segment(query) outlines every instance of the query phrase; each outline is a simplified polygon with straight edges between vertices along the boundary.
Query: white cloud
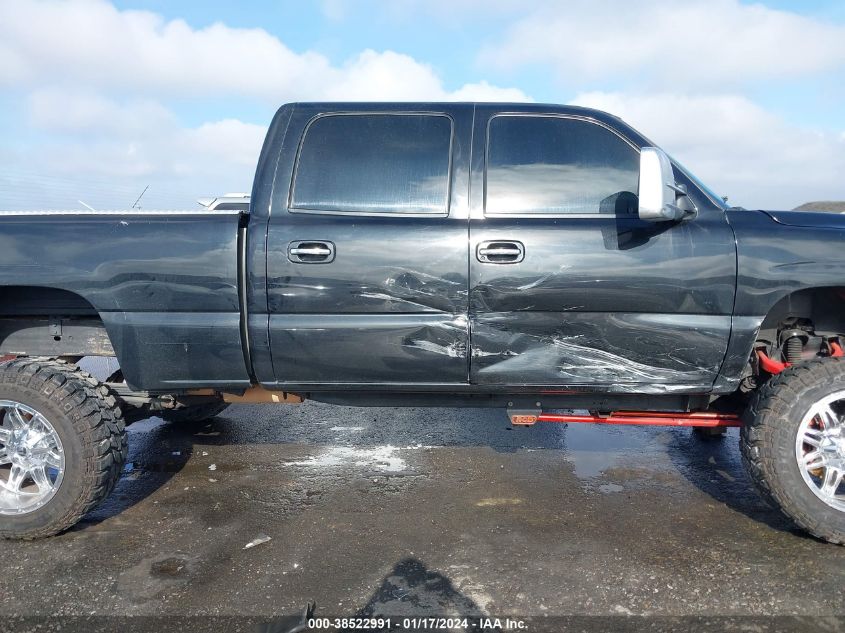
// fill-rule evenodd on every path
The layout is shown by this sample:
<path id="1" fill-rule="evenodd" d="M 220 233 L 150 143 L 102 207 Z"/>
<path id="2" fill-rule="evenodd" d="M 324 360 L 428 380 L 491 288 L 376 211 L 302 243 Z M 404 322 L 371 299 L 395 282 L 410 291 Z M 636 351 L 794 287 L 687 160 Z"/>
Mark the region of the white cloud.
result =
<path id="1" fill-rule="evenodd" d="M 844 199 L 845 195 L 841 174 L 845 172 L 845 135 L 837 132 L 825 132 L 796 126 L 767 111 L 745 97 L 731 94 L 715 95 L 640 94 L 591 92 L 578 95 L 572 103 L 608 111 L 621 117 L 674 156 L 720 195 L 728 195 L 732 203 L 748 207 L 791 208 L 809 200 Z"/>
<path id="2" fill-rule="evenodd" d="M 480 102 L 484 101 L 501 102 L 522 102 L 531 101 L 532 99 L 519 89 L 513 88 L 502 88 L 490 85 L 486 80 L 480 82 L 466 85 L 450 94 L 448 99 L 458 101 L 475 101 Z"/>
<path id="3" fill-rule="evenodd" d="M 287 101 L 320 100 L 529 100 L 522 91 L 480 81 L 449 90 L 434 68 L 400 52 L 365 50 L 338 65 L 314 51 L 294 52 L 276 37 L 261 29 L 239 29 L 218 22 L 202 29 L 146 11 L 121 11 L 104 0 L 60 2 L 56 0 L 0 0 L 0 90 L 25 104 L 26 118 L 19 123 L 39 140 L 21 144 L 9 138 L 0 150 L 0 207 L 74 207 L 79 197 L 98 207 L 126 206 L 146 184 L 152 184 L 144 202 L 164 207 L 192 205 L 194 197 L 230 190 L 249 190 L 268 119 L 257 124 L 229 118 L 186 127 L 166 104 L 175 100 L 190 104 L 191 100 L 256 103 L 265 111 Z M 343 16 L 344 2 L 328 2 L 323 8 L 339 19 Z"/>
<path id="4" fill-rule="evenodd" d="M 565 3 L 529 4 L 523 16 L 515 21 L 505 35 L 478 55 L 482 65 L 513 70 L 540 63 L 553 69 L 561 84 L 580 92 L 573 102 L 603 109 L 621 116 L 666 148 L 707 183 L 734 202 L 748 206 L 791 207 L 811 199 L 845 198 L 841 175 L 845 169 L 845 148 L 841 128 L 822 130 L 792 124 L 742 94 L 750 86 L 772 85 L 776 92 L 790 90 L 790 80 L 824 79 L 828 98 L 845 82 L 845 25 L 738 0 L 681 0 L 671 3 L 654 0 L 633 3 L 622 0 L 575 0 Z M 464 4 L 475 0 L 455 0 Z"/>
<path id="5" fill-rule="evenodd" d="M 346 99 L 351 100 L 454 100 L 452 92 L 444 87 L 435 70 L 409 56 L 390 51 L 380 52 L 366 50 L 339 65 L 333 65 L 328 58 L 312 51 L 297 53 L 263 29 L 233 28 L 219 22 L 198 30 L 181 20 L 167 21 L 157 14 L 143 11 L 121 11 L 103 0 L 79 0 L 72 2 L 21 0 L 0 2 L 0 84 L 16 90 L 37 89 L 45 85 L 113 92 L 152 98 L 219 98 L 224 97 L 255 98 L 274 104 L 292 100 Z M 481 98 L 498 95 L 500 89 L 480 83 L 472 91 Z M 528 97 L 512 88 L 510 93 L 524 101 Z"/>
<path id="6" fill-rule="evenodd" d="M 342 70 L 333 71 L 330 80 L 321 85 L 318 91 L 320 99 L 335 100 L 420 100 L 431 99 L 430 95 L 436 95 L 436 99 L 448 97 L 435 73 L 429 66 L 417 62 L 409 56 L 389 51 L 381 53 L 371 50 L 365 50 L 345 65 Z"/>
<path id="7" fill-rule="evenodd" d="M 293 100 L 392 100 L 529 101 L 521 89 L 500 87 L 481 79 L 458 87 L 446 86 L 436 68 L 400 52 L 364 50 L 338 63 L 315 51 L 294 51 L 263 29 L 240 29 L 217 23 L 202 29 L 146 11 L 121 11 L 104 0 L 0 0 L 0 91 L 25 105 L 26 116 L 20 123 L 34 141 L 6 140 L 0 147 L 0 206 L 69 206 L 80 197 L 97 206 L 127 206 L 146 184 L 152 184 L 146 206 L 189 206 L 197 196 L 249 188 L 267 121 L 246 122 L 225 116 L 187 126 L 174 112 L 171 103 L 247 101 L 263 110 Z M 575 101 L 619 114 L 672 153 L 718 191 L 747 206 L 790 207 L 812 198 L 845 198 L 841 175 L 845 170 L 845 132 L 812 130 L 791 124 L 742 95 L 740 83 L 828 72 L 832 84 L 843 83 L 845 28 L 787 12 L 731 0 L 684 0 L 670 4 L 649 0 L 638 3 L 604 0 L 551 3 L 533 0 L 396 0 L 384 8 L 403 19 L 419 11 L 522 15 L 502 39 L 482 53 L 481 60 L 498 68 L 547 63 L 566 81 L 583 87 Z M 347 0 L 323 0 L 322 10 L 329 19 L 342 20 L 351 7 Z M 586 91 L 594 85 L 615 85 L 614 91 Z"/>
<path id="8" fill-rule="evenodd" d="M 148 183 L 150 188 L 144 199 L 145 207 L 184 208 L 194 206 L 197 196 L 218 194 L 226 190 L 247 191 L 251 188 L 253 172 L 267 127 L 230 119 L 208 122 L 195 127 L 182 127 L 175 116 L 159 104 L 144 102 L 119 102 L 102 97 L 53 90 L 36 92 L 30 99 L 30 125 L 48 140 L 16 150 L 9 147 L 0 150 L 0 208 L 79 208 L 78 199 L 99 208 L 127 207 Z"/>
<path id="9" fill-rule="evenodd" d="M 480 58 L 485 65 L 514 69 L 527 64 L 549 63 L 560 78 L 568 81 L 613 79 L 629 83 L 648 81 L 699 89 L 705 86 L 723 86 L 727 83 L 751 81 L 775 77 L 795 77 L 830 70 L 842 70 L 845 63 L 845 26 L 755 4 L 745 4 L 735 0 L 685 0 L 668 4 L 657 0 L 630 2 L 623 0 L 577 0 L 565 3 L 549 3 L 535 9 L 514 24 L 506 35 L 482 51 Z"/>
<path id="10" fill-rule="evenodd" d="M 353 101 L 370 100 L 405 101 L 409 100 L 428 101 L 498 101 L 502 100 L 523 102 L 532 100 L 523 92 L 515 88 L 503 88 L 492 85 L 485 81 L 465 85 L 454 91 L 445 90 L 439 77 L 431 67 L 416 61 L 410 56 L 388 51 L 381 53 L 371 50 L 365 50 L 349 62 L 325 85 L 321 87 L 319 98 L 327 100 L 349 100 Z"/>
<path id="11" fill-rule="evenodd" d="M 202 96 L 232 93 L 270 98 L 297 85 L 313 85 L 311 78 L 325 73 L 331 68 L 327 59 L 314 53 L 296 54 L 263 29 L 233 29 L 218 22 L 204 29 L 193 29 L 182 20 L 165 21 L 160 15 L 139 11 L 121 11 L 102 0 L 81 0 L 74 2 L 19 0 L 0 4 L 0 59 L 8 60 L 0 68 L 0 82 L 17 88 L 44 84 L 75 85 L 156 96 Z"/>
<path id="12" fill-rule="evenodd" d="M 176 123 L 171 112 L 157 102 L 148 100 L 133 100 L 127 103 L 120 103 L 98 95 L 52 89 L 42 89 L 31 93 L 27 99 L 29 122 L 33 127 L 53 133 L 92 136 L 111 135 L 144 134 L 151 130 L 172 128 Z"/>

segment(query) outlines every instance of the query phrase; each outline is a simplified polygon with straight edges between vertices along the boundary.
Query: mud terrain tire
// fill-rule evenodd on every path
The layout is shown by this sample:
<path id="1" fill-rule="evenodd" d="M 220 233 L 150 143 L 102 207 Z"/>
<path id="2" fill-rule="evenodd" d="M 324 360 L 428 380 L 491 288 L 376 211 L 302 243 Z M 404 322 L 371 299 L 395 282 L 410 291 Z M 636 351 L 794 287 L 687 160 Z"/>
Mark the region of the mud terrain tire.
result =
<path id="1" fill-rule="evenodd" d="M 744 422 L 740 435 L 740 448 L 747 472 L 762 496 L 785 514 L 798 526 L 816 537 L 835 544 L 845 544 L 845 511 L 829 505 L 813 492 L 805 480 L 796 455 L 797 436 L 804 419 L 816 403 L 839 392 L 845 393 L 845 358 L 824 358 L 792 366 L 769 380 L 753 397 L 744 415 Z M 839 425 L 845 425 L 845 416 L 839 416 Z"/>
<path id="2" fill-rule="evenodd" d="M 62 478 L 53 494 L 45 504 L 30 511 L 8 510 L 0 515 L 0 538 L 33 539 L 53 535 L 71 527 L 109 495 L 118 480 L 127 454 L 127 439 L 120 408 L 109 389 L 87 373 L 68 363 L 48 358 L 21 358 L 0 363 L 0 401 L 16 402 L 35 411 L 46 419 L 60 439 L 64 463 Z M 8 429 L 12 422 L 0 421 Z"/>

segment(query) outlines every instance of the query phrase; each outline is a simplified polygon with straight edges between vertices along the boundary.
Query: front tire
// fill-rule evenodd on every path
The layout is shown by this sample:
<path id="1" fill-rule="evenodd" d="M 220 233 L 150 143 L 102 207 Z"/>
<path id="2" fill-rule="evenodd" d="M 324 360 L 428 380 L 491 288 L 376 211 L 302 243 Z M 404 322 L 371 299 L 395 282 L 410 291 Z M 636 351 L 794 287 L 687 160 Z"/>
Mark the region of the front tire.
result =
<path id="1" fill-rule="evenodd" d="M 120 409 L 107 387 L 76 367 L 57 360 L 41 358 L 21 358 L 0 364 L 0 538 L 31 539 L 53 535 L 72 526 L 102 501 L 111 491 L 119 478 L 127 453 L 127 440 Z"/>
<path id="2" fill-rule="evenodd" d="M 797 525 L 818 538 L 837 544 L 845 544 L 845 362 L 838 358 L 824 358 L 793 366 L 774 377 L 758 390 L 747 409 L 740 437 L 742 457 L 748 473 L 763 497 L 780 509 Z"/>

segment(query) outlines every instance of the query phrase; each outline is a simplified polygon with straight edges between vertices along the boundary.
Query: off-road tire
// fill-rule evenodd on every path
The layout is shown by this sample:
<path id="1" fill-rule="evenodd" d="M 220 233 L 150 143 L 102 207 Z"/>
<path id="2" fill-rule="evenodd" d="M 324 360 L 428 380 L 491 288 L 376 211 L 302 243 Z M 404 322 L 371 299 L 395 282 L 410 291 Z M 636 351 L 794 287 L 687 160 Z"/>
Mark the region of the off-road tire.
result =
<path id="1" fill-rule="evenodd" d="M 214 417 L 224 411 L 230 404 L 220 401 L 215 401 L 206 403 L 191 405 L 175 409 L 159 411 L 151 414 L 160 416 L 164 420 L 168 422 L 179 423 L 186 423 L 201 422 Z"/>
<path id="2" fill-rule="evenodd" d="M 845 362 L 839 358 L 824 358 L 792 366 L 771 379 L 757 391 L 745 412 L 740 437 L 740 447 L 745 468 L 756 487 L 765 500 L 780 510 L 798 526 L 816 537 L 835 544 L 845 544 L 845 513 L 827 505 L 814 494 L 803 480 L 795 455 L 796 436 L 802 420 L 812 406 L 827 395 L 845 389 Z"/>
<path id="3" fill-rule="evenodd" d="M 53 497 L 43 506 L 31 512 L 18 515 L 0 515 L 0 538 L 32 539 L 54 535 L 72 526 L 105 499 L 117 483 L 127 455 L 127 439 L 120 408 L 110 390 L 87 373 L 70 364 L 51 358 L 20 358 L 0 364 L 0 399 L 10 399 L 30 406 L 48 419 L 61 439 L 65 457 L 65 470 L 61 484 Z"/>

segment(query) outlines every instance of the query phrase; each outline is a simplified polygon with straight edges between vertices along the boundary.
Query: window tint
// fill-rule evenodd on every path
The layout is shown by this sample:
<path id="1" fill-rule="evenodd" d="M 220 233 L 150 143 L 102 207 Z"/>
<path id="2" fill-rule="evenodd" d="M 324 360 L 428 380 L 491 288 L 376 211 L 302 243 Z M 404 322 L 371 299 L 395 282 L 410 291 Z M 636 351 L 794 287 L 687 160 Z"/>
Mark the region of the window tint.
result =
<path id="1" fill-rule="evenodd" d="M 486 174 L 486 194 L 485 209 L 487 214 L 520 213 L 559 214 L 597 213 L 624 214 L 635 212 L 639 172 L 639 153 L 614 133 L 600 125 L 580 120 L 557 117 L 499 116 L 492 119 L 489 126 Z"/>
<path id="2" fill-rule="evenodd" d="M 340 212 L 446 213 L 451 135 L 451 121 L 447 117 L 434 115 L 333 115 L 316 119 L 308 127 L 299 155 L 291 204 L 292 209 Z"/>

